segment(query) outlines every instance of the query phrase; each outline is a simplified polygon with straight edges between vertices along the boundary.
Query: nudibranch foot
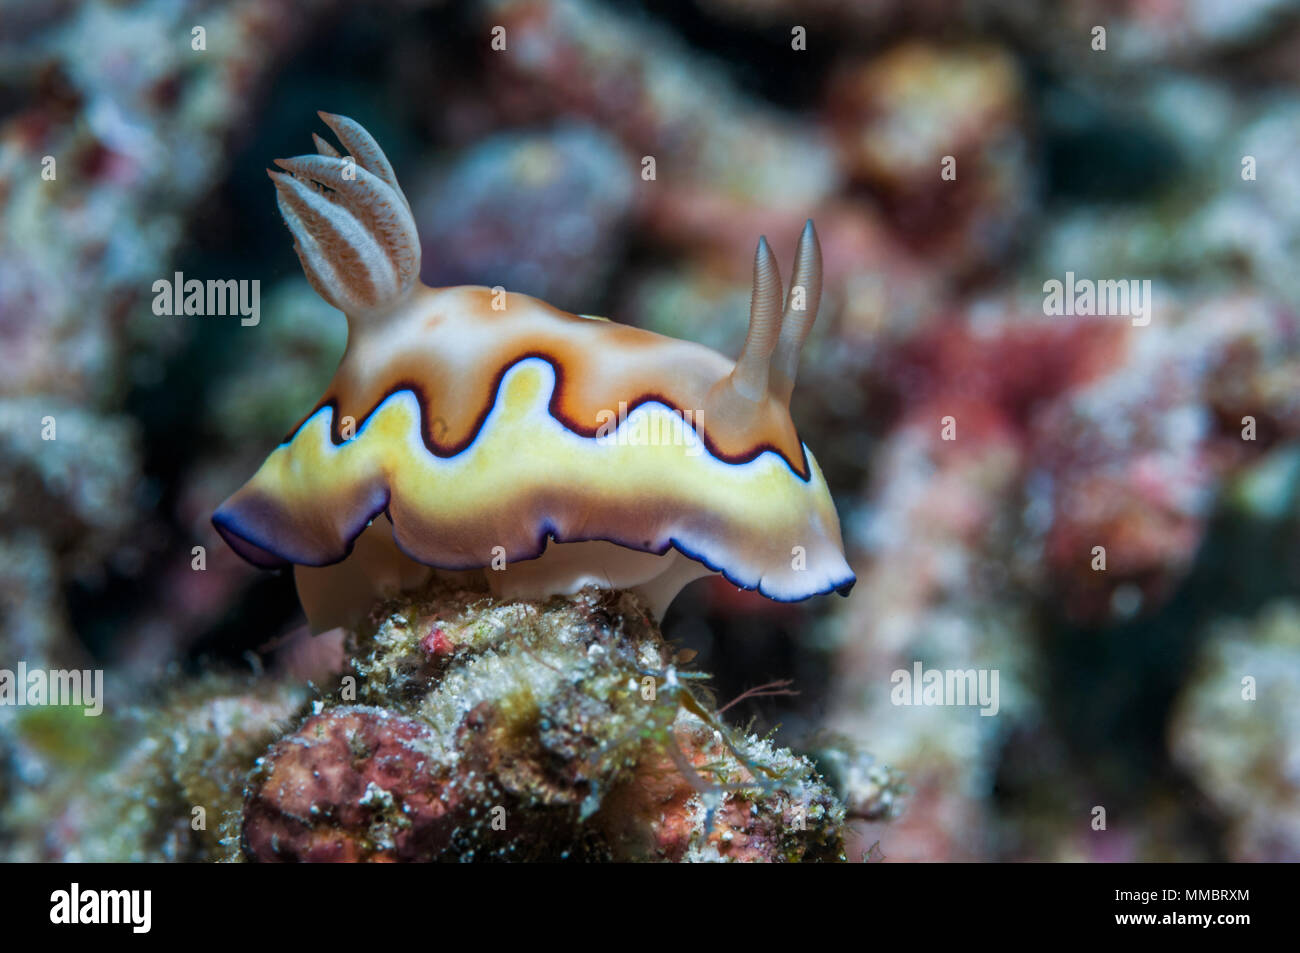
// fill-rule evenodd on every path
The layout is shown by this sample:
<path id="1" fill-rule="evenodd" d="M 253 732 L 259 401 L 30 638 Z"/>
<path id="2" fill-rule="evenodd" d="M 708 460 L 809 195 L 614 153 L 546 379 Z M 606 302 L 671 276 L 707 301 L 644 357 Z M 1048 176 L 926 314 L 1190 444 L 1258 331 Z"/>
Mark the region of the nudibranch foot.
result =
<path id="1" fill-rule="evenodd" d="M 663 554 L 645 553 L 602 540 L 562 543 L 551 541 L 544 552 L 536 558 L 511 564 L 500 571 L 484 570 L 488 585 L 497 598 L 516 600 L 539 599 L 551 594 L 572 595 L 589 586 L 613 590 L 626 589 L 634 591 L 644 599 L 656 618 L 660 619 L 677 592 L 690 581 L 710 574 L 710 570 L 672 550 Z"/>
<path id="2" fill-rule="evenodd" d="M 466 588 L 483 588 L 499 599 L 517 601 L 542 600 L 553 595 L 572 595 L 589 586 L 612 590 L 631 590 L 640 596 L 656 618 L 661 618 L 672 600 L 685 584 L 712 573 L 708 568 L 672 549 L 661 555 L 636 551 L 610 542 L 596 540 L 571 543 L 550 542 L 540 556 L 495 568 L 467 571 L 433 569 L 405 555 L 393 542 L 391 523 L 382 515 L 362 532 L 347 559 L 326 567 L 294 566 L 298 594 L 313 635 L 339 628 L 355 631 L 362 626 L 370 606 L 422 590 L 434 578 Z"/>
<path id="3" fill-rule="evenodd" d="M 349 557 L 332 565 L 321 567 L 295 565 L 294 574 L 298 595 L 313 635 L 337 628 L 355 630 L 363 621 L 371 606 L 382 600 L 418 590 L 427 583 L 436 571 L 409 558 L 395 545 L 391 525 L 386 516 L 380 515 L 356 539 Z"/>
<path id="4" fill-rule="evenodd" d="M 498 595 L 521 599 L 573 592 L 587 585 L 638 591 L 659 614 L 688 581 L 713 573 L 778 601 L 793 601 L 853 586 L 834 503 L 816 460 L 799 438 L 788 409 L 801 352 L 821 297 L 821 252 L 811 220 L 801 232 L 787 294 L 767 240 L 757 242 L 749 331 L 736 362 L 700 345 L 559 310 L 526 295 L 485 287 L 427 288 L 419 282 L 420 249 L 410 208 L 381 149 L 363 128 L 344 117 L 322 114 L 348 155 L 315 136 L 317 154 L 281 160 L 271 178 L 307 277 L 322 296 L 349 316 L 349 346 L 325 395 L 253 476 L 215 512 L 213 522 L 239 555 L 261 567 L 294 564 L 300 593 L 313 628 L 354 627 L 376 600 L 425 585 L 432 574 L 471 573 Z"/>

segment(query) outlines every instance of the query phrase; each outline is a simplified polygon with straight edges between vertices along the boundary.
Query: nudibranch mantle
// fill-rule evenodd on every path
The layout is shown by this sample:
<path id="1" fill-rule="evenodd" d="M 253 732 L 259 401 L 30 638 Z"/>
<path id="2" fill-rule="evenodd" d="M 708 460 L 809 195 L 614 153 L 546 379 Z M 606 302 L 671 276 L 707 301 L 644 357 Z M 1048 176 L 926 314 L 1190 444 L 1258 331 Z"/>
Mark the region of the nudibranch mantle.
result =
<path id="1" fill-rule="evenodd" d="M 407 201 L 377 143 L 356 122 L 321 113 L 351 155 L 343 157 L 317 136 L 318 155 L 278 161 L 285 173 L 270 173 L 306 274 L 318 293 L 349 316 L 349 345 L 326 395 L 245 484 L 218 508 L 212 522 L 238 555 L 263 568 L 294 565 L 300 596 L 314 631 L 358 622 L 376 597 L 423 584 L 432 572 L 481 572 L 498 595 L 531 598 L 593 585 L 639 589 L 659 614 L 687 581 L 713 572 L 775 600 L 792 601 L 853 586 L 833 502 L 815 459 L 799 439 L 787 410 L 800 349 L 815 316 L 820 290 L 820 250 L 810 221 L 803 230 L 786 308 L 774 257 L 760 239 L 750 329 L 741 358 L 734 362 L 701 345 L 557 309 L 529 296 L 481 287 L 428 288 L 418 281 L 420 248 Z"/>

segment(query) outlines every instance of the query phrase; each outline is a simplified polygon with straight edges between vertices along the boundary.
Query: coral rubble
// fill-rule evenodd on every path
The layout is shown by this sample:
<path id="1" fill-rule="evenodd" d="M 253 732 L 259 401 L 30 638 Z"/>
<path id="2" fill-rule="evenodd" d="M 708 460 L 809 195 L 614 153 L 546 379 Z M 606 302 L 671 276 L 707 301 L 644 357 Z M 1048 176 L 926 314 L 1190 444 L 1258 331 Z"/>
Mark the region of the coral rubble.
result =
<path id="1" fill-rule="evenodd" d="M 900 776 L 830 741 L 815 754 L 842 780 L 843 797 L 820 774 L 813 760 L 725 724 L 702 675 L 687 668 L 634 594 L 593 590 L 540 603 L 504 601 L 437 582 L 420 596 L 378 606 L 370 625 L 347 641 L 345 673 L 312 691 L 268 673 L 257 678 L 209 677 L 110 722 L 35 713 L 1 733 L 3 775 L 16 792 L 0 821 L 12 834 L 5 854 L 14 859 L 332 861 L 530 860 L 785 861 L 843 861 L 848 810 L 878 819 L 896 816 L 904 788 Z M 56 824 L 41 824 L 51 800 Z"/>
<path id="2" fill-rule="evenodd" d="M 842 859 L 845 808 L 808 760 L 758 738 L 731 730 L 719 717 L 697 674 L 677 666 L 674 653 L 634 595 L 593 590 L 543 603 L 497 602 L 481 592 L 441 588 L 423 597 L 383 607 L 377 626 L 350 644 L 351 670 L 298 728 L 271 746 L 249 780 L 243 812 L 243 850 L 251 860 L 596 859 L 788 861 Z"/>

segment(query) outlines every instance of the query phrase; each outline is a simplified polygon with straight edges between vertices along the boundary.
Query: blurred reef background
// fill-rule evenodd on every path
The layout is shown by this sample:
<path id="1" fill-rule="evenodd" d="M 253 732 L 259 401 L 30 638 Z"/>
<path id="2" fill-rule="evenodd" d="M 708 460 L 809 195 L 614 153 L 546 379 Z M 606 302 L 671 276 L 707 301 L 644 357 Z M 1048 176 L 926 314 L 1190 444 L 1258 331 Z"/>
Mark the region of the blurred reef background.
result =
<path id="1" fill-rule="evenodd" d="M 0 668 L 105 668 L 106 713 L 0 707 L 0 858 L 16 859 L 425 859 L 450 856 L 787 860 L 1300 860 L 1300 4 L 1286 0 L 968 0 L 690 0 L 664 5 L 621 0 L 0 2 Z M 815 218 L 825 253 L 827 288 L 795 393 L 793 416 L 834 491 L 858 584 L 851 596 L 780 606 L 715 579 L 690 585 L 658 626 L 635 605 L 597 595 L 511 610 L 448 592 L 440 604 L 391 605 L 359 642 L 308 641 L 290 577 L 255 572 L 219 541 L 208 518 L 320 396 L 345 345 L 345 321 L 307 287 L 263 169 L 307 150 L 319 108 L 357 118 L 383 145 L 417 213 L 427 284 L 494 284 L 738 354 L 746 329 L 754 242 L 763 233 L 786 263 L 805 218 Z M 261 318 L 155 316 L 152 283 L 180 271 L 188 278 L 260 280 Z M 1044 315 L 1043 283 L 1066 276 L 1152 281 L 1152 319 Z M 1000 710 L 893 705 L 891 673 L 926 667 L 999 672 Z M 616 686 L 678 666 L 711 674 L 708 691 L 629 711 Z M 511 851 L 485 850 L 481 800 L 533 818 Z M 311 757 L 351 765 L 333 788 L 308 791 Z M 600 691 L 579 698 L 547 672 L 583 669 Z M 342 672 L 362 677 L 360 698 L 336 704 Z M 284 792 L 326 809 L 325 829 Z M 790 834 L 791 803 L 808 810 L 799 839 Z M 447 767 L 431 780 L 413 749 Z M 193 829 L 192 806 L 208 807 L 207 829 Z"/>

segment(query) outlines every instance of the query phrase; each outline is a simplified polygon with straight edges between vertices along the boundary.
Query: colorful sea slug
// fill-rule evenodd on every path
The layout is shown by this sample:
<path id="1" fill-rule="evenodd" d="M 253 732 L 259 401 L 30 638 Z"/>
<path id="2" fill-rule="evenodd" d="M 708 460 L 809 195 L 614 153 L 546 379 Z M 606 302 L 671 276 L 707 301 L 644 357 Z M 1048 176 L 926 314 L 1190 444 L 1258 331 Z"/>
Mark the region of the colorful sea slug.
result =
<path id="1" fill-rule="evenodd" d="M 821 251 L 811 220 L 799 240 L 788 304 L 773 254 L 763 238 L 758 242 L 748 335 L 737 362 L 703 346 L 597 318 L 566 313 L 530 296 L 483 287 L 429 288 L 419 281 L 421 251 L 412 212 L 383 151 L 359 123 L 321 112 L 348 156 L 314 135 L 319 154 L 275 161 L 282 171 L 269 173 L 307 278 L 322 298 L 347 314 L 348 348 L 323 399 L 212 517 L 216 528 L 239 555 L 260 568 L 293 566 L 300 597 L 314 631 L 356 624 L 379 596 L 422 585 L 432 573 L 481 572 L 498 596 L 525 598 L 572 592 L 586 585 L 636 589 L 660 615 L 685 583 L 713 572 L 775 600 L 792 601 L 835 590 L 846 593 L 856 580 L 844 556 L 838 517 L 819 466 L 797 435 L 788 408 L 801 349 L 815 318 L 821 290 Z"/>

